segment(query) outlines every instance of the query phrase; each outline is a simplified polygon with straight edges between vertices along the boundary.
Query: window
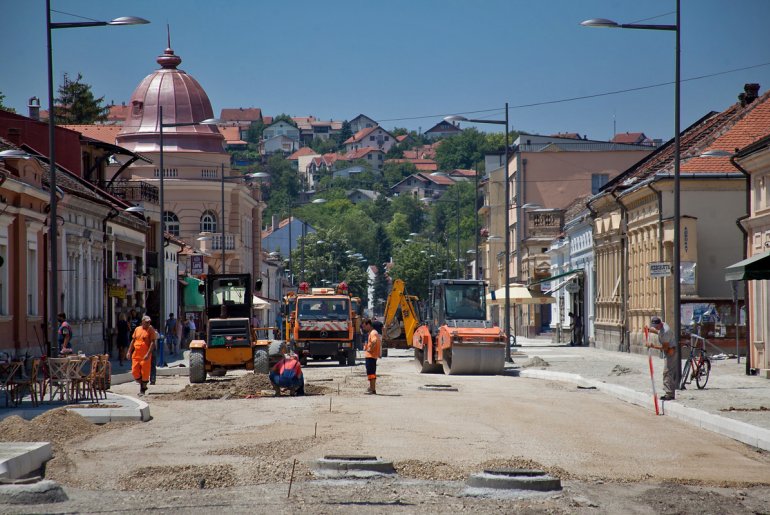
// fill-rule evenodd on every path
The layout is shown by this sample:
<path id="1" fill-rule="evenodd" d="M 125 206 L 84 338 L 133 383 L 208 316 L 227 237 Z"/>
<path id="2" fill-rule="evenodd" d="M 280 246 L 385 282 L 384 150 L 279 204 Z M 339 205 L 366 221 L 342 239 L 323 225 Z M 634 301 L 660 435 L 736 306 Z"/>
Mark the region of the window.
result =
<path id="1" fill-rule="evenodd" d="M 592 174 L 591 178 L 592 182 L 592 194 L 597 194 L 602 186 L 604 186 L 609 180 L 609 174 Z"/>
<path id="2" fill-rule="evenodd" d="M 178 218 L 176 214 L 169 211 L 164 211 L 164 219 L 165 231 L 177 237 L 181 236 L 180 235 L 180 223 Z"/>
<path id="3" fill-rule="evenodd" d="M 369 139 L 371 141 L 375 141 L 375 136 L 370 136 Z"/>
<path id="4" fill-rule="evenodd" d="M 205 211 L 201 217 L 200 222 L 200 228 L 201 232 L 210 232 L 214 233 L 217 232 L 217 224 L 216 215 L 210 211 Z"/>

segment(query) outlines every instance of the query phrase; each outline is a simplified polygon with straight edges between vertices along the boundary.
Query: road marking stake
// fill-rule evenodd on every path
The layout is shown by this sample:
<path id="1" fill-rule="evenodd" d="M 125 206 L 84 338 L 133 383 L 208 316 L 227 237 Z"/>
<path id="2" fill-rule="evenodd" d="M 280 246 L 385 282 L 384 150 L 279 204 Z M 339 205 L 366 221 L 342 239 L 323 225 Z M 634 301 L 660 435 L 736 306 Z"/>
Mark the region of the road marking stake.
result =
<path id="1" fill-rule="evenodd" d="M 292 469 L 291 474 L 289 487 L 287 497 L 288 498 L 290 497 L 293 481 L 296 464 L 297 460 L 296 457 L 293 461 Z"/>
<path id="2" fill-rule="evenodd" d="M 315 423 L 314 438 L 318 437 L 317 436 L 317 422 Z"/>
<path id="3" fill-rule="evenodd" d="M 330 401 L 329 412 L 333 411 L 332 410 L 332 399 L 330 396 Z"/>
<path id="4" fill-rule="evenodd" d="M 652 389 L 654 406 L 656 415 L 660 415 L 658 399 L 656 392 L 654 376 L 652 356 L 652 348 L 648 346 L 648 338 L 649 332 L 647 327 L 644 328 L 645 344 L 648 347 L 648 358 Z"/>

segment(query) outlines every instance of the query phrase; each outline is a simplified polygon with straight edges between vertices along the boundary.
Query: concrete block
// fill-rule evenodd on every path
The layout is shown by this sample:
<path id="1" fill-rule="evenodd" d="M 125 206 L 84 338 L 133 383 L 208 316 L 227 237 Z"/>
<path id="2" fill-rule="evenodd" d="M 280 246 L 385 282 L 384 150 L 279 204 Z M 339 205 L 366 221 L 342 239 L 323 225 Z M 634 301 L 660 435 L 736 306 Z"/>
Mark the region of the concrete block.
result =
<path id="1" fill-rule="evenodd" d="M 16 504 L 20 505 L 41 504 L 58 502 L 62 502 L 69 499 L 59 483 L 49 480 L 43 480 L 35 483 L 27 484 L 16 484 L 0 485 L 0 504 Z"/>
<path id="2" fill-rule="evenodd" d="M 0 478 L 13 480 L 21 478 L 37 470 L 46 462 L 52 458 L 52 447 L 50 443 L 46 442 L 2 442 L 0 445 Z"/>

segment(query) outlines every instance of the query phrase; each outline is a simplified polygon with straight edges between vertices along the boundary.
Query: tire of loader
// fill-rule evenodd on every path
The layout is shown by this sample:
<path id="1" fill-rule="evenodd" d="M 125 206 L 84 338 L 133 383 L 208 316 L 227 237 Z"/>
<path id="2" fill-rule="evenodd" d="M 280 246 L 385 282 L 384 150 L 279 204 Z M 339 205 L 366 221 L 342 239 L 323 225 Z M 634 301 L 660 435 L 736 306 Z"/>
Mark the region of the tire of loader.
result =
<path id="1" fill-rule="evenodd" d="M 338 360 L 339 366 L 346 366 L 347 364 L 347 354 L 348 353 L 344 352 L 338 356 Z"/>
<path id="2" fill-rule="evenodd" d="M 205 357 L 203 351 L 198 350 L 190 351 L 189 362 L 190 367 L 189 372 L 189 381 L 191 384 L 202 383 L 206 381 Z"/>
<path id="3" fill-rule="evenodd" d="M 268 355 L 270 356 L 274 356 L 281 355 L 281 346 L 283 342 L 279 340 L 274 340 L 269 344 L 268 351 Z"/>
<path id="4" fill-rule="evenodd" d="M 268 351 L 261 349 L 258 350 L 254 351 L 253 359 L 254 365 L 253 370 L 255 374 L 269 374 L 269 362 Z"/>

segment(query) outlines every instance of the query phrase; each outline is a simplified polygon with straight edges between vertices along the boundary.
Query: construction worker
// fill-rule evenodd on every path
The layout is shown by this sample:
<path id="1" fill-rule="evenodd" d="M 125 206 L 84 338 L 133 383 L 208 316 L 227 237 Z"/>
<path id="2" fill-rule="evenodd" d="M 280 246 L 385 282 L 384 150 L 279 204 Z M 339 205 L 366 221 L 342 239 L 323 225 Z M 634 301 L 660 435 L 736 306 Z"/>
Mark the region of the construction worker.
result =
<path id="1" fill-rule="evenodd" d="M 381 355 L 381 346 L 382 340 L 380 334 L 375 330 L 371 319 L 368 318 L 363 321 L 362 326 L 365 333 L 368 333 L 367 341 L 364 347 L 367 378 L 369 382 L 369 387 L 366 393 L 370 395 L 376 395 L 376 364 Z"/>
<path id="2" fill-rule="evenodd" d="M 140 386 L 139 396 L 143 396 L 147 390 L 147 384 L 150 379 L 151 366 L 151 362 L 156 344 L 157 337 L 157 333 L 151 325 L 151 318 L 146 315 L 141 318 L 141 325 L 134 330 L 129 348 L 126 357 L 132 361 L 132 375 L 136 381 Z"/>
<path id="3" fill-rule="evenodd" d="M 664 401 L 675 399 L 676 381 L 676 377 L 679 365 L 677 357 L 677 344 L 673 330 L 657 316 L 652 316 L 650 322 L 650 326 L 645 328 L 650 332 L 658 335 L 659 345 L 654 345 L 646 341 L 645 345 L 650 348 L 661 350 L 664 354 L 665 363 L 663 373 L 664 388 L 666 393 L 660 399 Z"/>
<path id="4" fill-rule="evenodd" d="M 287 388 L 292 396 L 297 395 L 301 396 L 304 395 L 304 380 L 299 360 L 296 354 L 288 352 L 285 342 L 281 347 L 281 351 L 285 356 L 274 366 L 269 374 L 269 379 L 275 391 L 276 396 L 281 396 L 281 388 Z"/>

